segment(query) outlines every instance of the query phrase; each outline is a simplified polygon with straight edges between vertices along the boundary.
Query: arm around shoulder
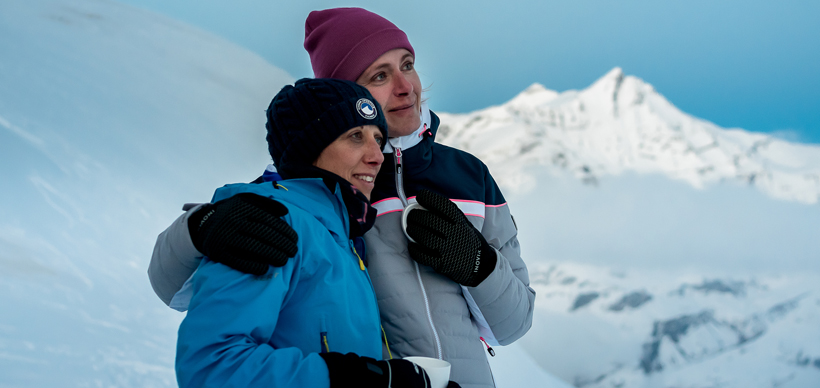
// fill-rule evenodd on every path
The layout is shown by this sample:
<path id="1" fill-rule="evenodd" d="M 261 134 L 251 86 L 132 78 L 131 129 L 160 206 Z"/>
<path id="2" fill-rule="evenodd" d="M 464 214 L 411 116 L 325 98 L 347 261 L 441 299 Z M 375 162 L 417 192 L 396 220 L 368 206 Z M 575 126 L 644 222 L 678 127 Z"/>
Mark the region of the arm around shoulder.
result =
<path id="1" fill-rule="evenodd" d="M 170 305 L 173 299 L 193 273 L 204 255 L 217 262 L 225 264 L 242 272 L 260 275 L 265 273 L 269 265 L 282 266 L 297 253 L 298 234 L 281 218 L 288 213 L 287 208 L 277 201 L 264 196 L 266 188 L 261 185 L 250 185 L 238 184 L 226 186 L 216 191 L 213 204 L 204 204 L 193 208 L 181 216 L 165 231 L 159 235 L 148 271 L 150 280 L 155 291 L 165 303 Z M 250 191 L 241 192 L 250 189 L 259 191 L 262 195 Z"/>

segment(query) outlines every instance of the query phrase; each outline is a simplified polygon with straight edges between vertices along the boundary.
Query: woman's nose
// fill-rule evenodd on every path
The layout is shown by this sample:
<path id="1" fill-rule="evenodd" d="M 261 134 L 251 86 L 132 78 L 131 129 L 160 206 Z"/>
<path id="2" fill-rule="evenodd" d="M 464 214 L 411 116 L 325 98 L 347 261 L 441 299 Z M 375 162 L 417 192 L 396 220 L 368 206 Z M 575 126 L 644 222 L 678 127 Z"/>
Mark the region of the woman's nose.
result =
<path id="1" fill-rule="evenodd" d="M 365 156 L 365 162 L 369 164 L 374 164 L 381 165 L 384 160 L 384 156 L 379 142 L 374 138 L 369 142 Z"/>
<path id="2" fill-rule="evenodd" d="M 406 76 L 403 73 L 399 72 L 397 76 L 394 77 L 393 92 L 397 95 L 402 95 L 411 93 L 413 86 L 411 82 L 407 80 Z"/>

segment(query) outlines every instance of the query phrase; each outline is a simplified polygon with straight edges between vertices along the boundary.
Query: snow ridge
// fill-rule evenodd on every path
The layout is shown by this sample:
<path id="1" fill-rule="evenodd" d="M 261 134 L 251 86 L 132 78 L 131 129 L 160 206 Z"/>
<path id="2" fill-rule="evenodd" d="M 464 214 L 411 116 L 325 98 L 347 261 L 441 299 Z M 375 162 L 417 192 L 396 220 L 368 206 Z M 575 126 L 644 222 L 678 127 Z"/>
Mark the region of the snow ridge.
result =
<path id="1" fill-rule="evenodd" d="M 650 85 L 637 77 L 624 75 L 622 69 L 616 67 L 583 91 L 571 90 L 559 93 L 534 84 L 505 104 L 466 114 L 440 114 L 442 122 L 437 141 L 472 152 L 500 174 L 494 174 L 501 185 L 510 190 L 526 192 L 534 187 L 533 177 L 525 171 L 527 166 L 542 166 L 550 169 L 570 171 L 586 183 L 597 184 L 601 176 L 618 175 L 627 171 L 662 174 L 688 183 L 697 188 L 720 182 L 736 182 L 749 185 L 775 198 L 815 205 L 820 199 L 820 147 L 787 142 L 767 135 L 736 129 L 725 129 L 680 111 Z"/>

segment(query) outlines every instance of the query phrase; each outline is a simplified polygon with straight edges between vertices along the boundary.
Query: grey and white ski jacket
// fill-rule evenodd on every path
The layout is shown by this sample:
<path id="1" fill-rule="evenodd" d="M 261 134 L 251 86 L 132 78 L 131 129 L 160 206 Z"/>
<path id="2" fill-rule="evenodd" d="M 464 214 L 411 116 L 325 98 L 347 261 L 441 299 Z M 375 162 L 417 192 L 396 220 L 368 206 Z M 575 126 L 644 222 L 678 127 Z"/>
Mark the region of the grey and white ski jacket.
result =
<path id="1" fill-rule="evenodd" d="M 415 133 L 389 141 L 385 149 L 385 159 L 370 198 L 378 213 L 374 227 L 365 235 L 367 264 L 377 298 L 386 340 L 383 357 L 427 356 L 444 359 L 452 364 L 450 378 L 465 388 L 493 387 L 494 383 L 481 338 L 493 346 L 510 344 L 525 334 L 532 324 L 535 293 L 530 287 L 527 268 L 520 255 L 516 226 L 501 192 L 484 164 L 468 153 L 433 142 L 440 119 L 424 107 L 423 124 Z M 406 238 L 401 228 L 401 215 L 404 207 L 415 201 L 415 194 L 424 187 L 450 197 L 498 253 L 496 269 L 477 287 L 464 287 L 426 266 L 417 263 L 408 255 Z M 187 227 L 188 211 L 158 236 L 148 273 L 154 290 L 165 303 L 180 310 L 187 308 L 187 280 L 197 266 L 201 254 L 193 247 Z"/>

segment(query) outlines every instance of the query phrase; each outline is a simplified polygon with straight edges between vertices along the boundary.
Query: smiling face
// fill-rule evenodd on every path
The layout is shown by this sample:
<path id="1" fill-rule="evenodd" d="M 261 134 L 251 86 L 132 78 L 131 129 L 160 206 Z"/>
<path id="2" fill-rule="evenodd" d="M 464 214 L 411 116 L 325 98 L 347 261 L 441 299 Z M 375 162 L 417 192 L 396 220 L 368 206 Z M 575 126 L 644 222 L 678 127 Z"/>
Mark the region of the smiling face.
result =
<path id="1" fill-rule="evenodd" d="M 368 125 L 353 128 L 341 135 L 332 143 L 325 148 L 313 164 L 317 167 L 336 174 L 351 183 L 369 199 L 374 185 L 374 181 L 384 159 L 381 149 L 381 145 L 384 141 L 382 134 L 378 127 L 374 125 Z"/>
<path id="2" fill-rule="evenodd" d="M 375 60 L 357 79 L 356 83 L 367 88 L 382 107 L 386 117 L 390 136 L 397 137 L 412 134 L 420 125 L 421 93 L 420 80 L 414 66 L 414 57 L 408 50 L 401 48 L 388 51 Z"/>

